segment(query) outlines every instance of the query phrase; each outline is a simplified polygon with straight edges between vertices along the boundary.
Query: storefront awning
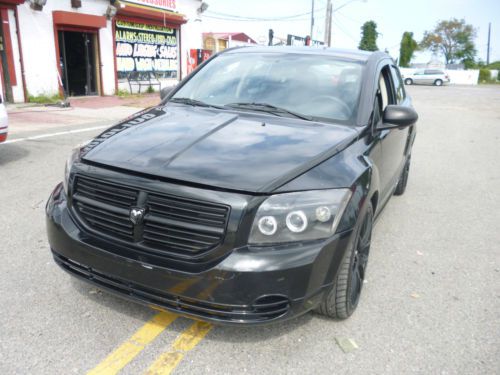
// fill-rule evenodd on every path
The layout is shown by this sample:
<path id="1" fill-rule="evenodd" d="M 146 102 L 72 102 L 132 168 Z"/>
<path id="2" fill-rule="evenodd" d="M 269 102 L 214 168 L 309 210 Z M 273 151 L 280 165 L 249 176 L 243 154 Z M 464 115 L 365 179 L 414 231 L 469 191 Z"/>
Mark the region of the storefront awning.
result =
<path id="1" fill-rule="evenodd" d="M 98 28 L 102 28 L 106 27 L 106 17 L 102 16 L 98 16 L 74 12 L 62 11 L 53 11 L 53 18 L 54 24 L 59 25 L 75 26 L 79 27 Z"/>

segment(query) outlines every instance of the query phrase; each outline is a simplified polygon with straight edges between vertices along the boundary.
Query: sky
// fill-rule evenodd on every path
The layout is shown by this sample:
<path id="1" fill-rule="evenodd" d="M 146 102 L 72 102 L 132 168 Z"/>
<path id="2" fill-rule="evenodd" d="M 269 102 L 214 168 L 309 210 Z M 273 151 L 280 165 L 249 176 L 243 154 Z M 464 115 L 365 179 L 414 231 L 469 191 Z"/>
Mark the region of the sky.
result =
<path id="1" fill-rule="evenodd" d="M 399 0 L 333 0 L 332 47 L 356 49 L 360 39 L 360 28 L 365 21 L 373 20 L 377 23 L 379 35 L 377 43 L 380 50 L 387 49 L 394 58 L 399 57 L 399 45 L 404 31 L 413 31 L 415 40 L 420 41 L 425 30 L 432 30 L 438 21 L 453 18 L 464 19 L 477 29 L 476 48 L 478 52 L 477 57 L 484 61 L 486 60 L 488 23 L 491 22 L 491 37 L 490 62 L 500 60 L 500 0 L 421 0 L 417 1 Z M 267 43 L 268 29 L 273 28 L 275 37 L 286 38 L 287 34 L 303 36 L 310 34 L 312 0 L 204 0 L 210 5 L 202 17 L 203 31 L 208 32 L 244 32 L 259 42 Z M 315 0 L 315 24 L 312 38 L 322 40 L 324 37 L 326 0 Z M 415 55 L 412 62 L 426 63 L 431 57 L 431 53 L 421 52 Z M 268 19 L 264 21 L 230 21 L 225 14 L 243 17 Z M 295 15 L 301 15 L 285 21 L 269 20 Z"/>

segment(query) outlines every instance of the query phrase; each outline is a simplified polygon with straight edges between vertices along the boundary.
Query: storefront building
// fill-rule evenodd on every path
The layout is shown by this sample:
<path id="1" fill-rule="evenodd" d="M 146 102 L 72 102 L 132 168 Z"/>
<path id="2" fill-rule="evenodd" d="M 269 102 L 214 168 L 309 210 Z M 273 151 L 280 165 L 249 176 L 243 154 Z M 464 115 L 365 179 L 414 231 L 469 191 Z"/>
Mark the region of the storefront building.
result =
<path id="1" fill-rule="evenodd" d="M 202 2 L 198 0 L 35 0 L 28 1 L 16 0 L 0 0 L 0 14 L 2 22 L 0 46 L 2 85 L 2 94 L 7 101 L 14 102 L 28 101 L 30 96 L 55 96 L 113 95 L 119 90 L 129 89 L 127 78 L 133 72 L 154 72 L 163 86 L 175 83 L 187 73 L 186 57 L 190 48 L 200 48 L 202 44 L 201 27 L 198 12 Z"/>

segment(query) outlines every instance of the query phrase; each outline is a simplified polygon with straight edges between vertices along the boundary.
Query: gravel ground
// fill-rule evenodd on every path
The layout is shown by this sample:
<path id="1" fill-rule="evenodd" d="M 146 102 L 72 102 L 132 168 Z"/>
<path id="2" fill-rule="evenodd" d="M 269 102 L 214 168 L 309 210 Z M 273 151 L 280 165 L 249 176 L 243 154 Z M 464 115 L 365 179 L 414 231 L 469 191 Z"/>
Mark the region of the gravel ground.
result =
<path id="1" fill-rule="evenodd" d="M 420 117 L 408 188 L 404 196 L 391 199 L 375 228 L 367 279 L 359 308 L 349 320 L 335 323 L 312 313 L 288 322 L 257 328 L 232 328 L 216 326 L 183 360 L 176 369 L 177 374 L 221 373 L 282 374 L 324 374 L 339 373 L 362 374 L 489 374 L 500 373 L 500 102 L 500 86 L 458 87 L 412 87 L 408 88 Z M 54 264 L 45 238 L 44 204 L 52 188 L 62 179 L 64 162 L 72 146 L 91 137 L 93 131 L 0 145 L 0 189 L 2 202 L 0 256 L 0 374 L 57 374 L 84 373 L 95 366 L 155 314 L 152 310 L 108 295 L 69 277 Z M 124 374 L 143 373 L 192 321 L 180 317 L 122 370 Z M 360 348 L 345 354 L 334 340 L 341 337 L 352 338 Z M 36 134 L 43 134 L 44 130 L 37 127 Z"/>

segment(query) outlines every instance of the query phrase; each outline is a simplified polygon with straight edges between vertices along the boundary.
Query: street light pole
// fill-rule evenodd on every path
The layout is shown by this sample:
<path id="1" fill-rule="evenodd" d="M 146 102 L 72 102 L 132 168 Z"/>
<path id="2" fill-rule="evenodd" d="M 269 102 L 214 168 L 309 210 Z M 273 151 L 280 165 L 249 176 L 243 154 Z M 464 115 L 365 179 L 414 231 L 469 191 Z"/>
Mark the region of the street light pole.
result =
<path id="1" fill-rule="evenodd" d="M 366 2 L 368 0 L 351 0 L 346 2 L 338 7 L 334 9 L 332 8 L 332 4 L 331 0 L 328 0 L 327 3 L 326 13 L 325 26 L 325 33 L 324 42 L 329 48 L 331 45 L 332 23 L 332 21 L 333 13 L 339 10 L 349 4 L 356 1 Z"/>
<path id="2" fill-rule="evenodd" d="M 310 35 L 311 41 L 313 38 L 314 20 L 314 14 L 315 2 L 316 1 L 312 0 L 312 5 L 311 18 L 311 22 Z"/>
<path id="3" fill-rule="evenodd" d="M 331 0 L 328 0 L 327 3 L 326 9 L 325 28 L 324 42 L 329 48 L 331 45 L 331 38 L 332 18 L 333 13 L 332 10 L 332 4 Z"/>

